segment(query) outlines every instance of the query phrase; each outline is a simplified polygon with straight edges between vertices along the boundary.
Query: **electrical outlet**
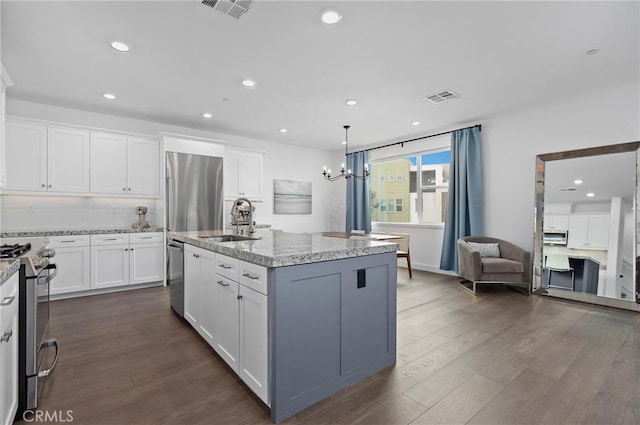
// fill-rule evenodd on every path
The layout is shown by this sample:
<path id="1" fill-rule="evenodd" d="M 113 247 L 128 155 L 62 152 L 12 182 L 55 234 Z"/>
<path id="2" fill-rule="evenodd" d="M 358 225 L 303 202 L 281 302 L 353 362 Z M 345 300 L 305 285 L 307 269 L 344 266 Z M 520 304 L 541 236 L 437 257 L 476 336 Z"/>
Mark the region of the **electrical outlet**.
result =
<path id="1" fill-rule="evenodd" d="M 26 210 L 27 214 L 34 214 L 34 208 L 33 204 L 28 204 Z"/>

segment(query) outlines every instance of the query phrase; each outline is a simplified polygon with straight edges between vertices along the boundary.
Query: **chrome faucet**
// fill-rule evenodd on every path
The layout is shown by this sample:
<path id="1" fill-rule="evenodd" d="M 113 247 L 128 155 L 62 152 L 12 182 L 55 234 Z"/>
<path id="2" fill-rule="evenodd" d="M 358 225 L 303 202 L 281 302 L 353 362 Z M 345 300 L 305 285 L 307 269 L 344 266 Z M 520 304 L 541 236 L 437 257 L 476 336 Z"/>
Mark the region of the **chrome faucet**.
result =
<path id="1" fill-rule="evenodd" d="M 253 222 L 253 214 L 254 208 L 250 200 L 244 197 L 240 197 L 235 200 L 231 211 L 231 226 L 235 227 L 235 234 L 241 233 L 240 226 L 248 225 L 247 230 L 248 234 L 254 233 Z M 249 206 L 244 205 L 245 203 Z"/>

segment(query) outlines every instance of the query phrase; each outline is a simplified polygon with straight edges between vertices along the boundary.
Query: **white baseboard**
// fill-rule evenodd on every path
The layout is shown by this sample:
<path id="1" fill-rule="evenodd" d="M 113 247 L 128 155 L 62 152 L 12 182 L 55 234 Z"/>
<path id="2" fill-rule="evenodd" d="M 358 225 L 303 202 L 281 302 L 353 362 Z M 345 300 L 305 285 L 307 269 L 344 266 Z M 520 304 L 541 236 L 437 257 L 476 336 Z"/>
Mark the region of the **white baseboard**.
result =
<path id="1" fill-rule="evenodd" d="M 420 263 L 416 263 L 412 262 L 412 270 L 419 270 L 446 275 L 458 277 L 460 275 L 452 271 L 442 270 L 437 266 L 429 265 Z M 405 264 L 398 264 L 398 267 L 407 268 Z"/>
<path id="2" fill-rule="evenodd" d="M 90 296 L 125 291 L 141 289 L 159 286 L 163 286 L 163 281 L 156 281 L 158 282 L 153 282 L 135 285 L 122 286 L 118 287 L 100 289 L 84 291 L 75 292 L 71 292 L 62 294 L 51 295 L 50 298 L 51 301 Z"/>

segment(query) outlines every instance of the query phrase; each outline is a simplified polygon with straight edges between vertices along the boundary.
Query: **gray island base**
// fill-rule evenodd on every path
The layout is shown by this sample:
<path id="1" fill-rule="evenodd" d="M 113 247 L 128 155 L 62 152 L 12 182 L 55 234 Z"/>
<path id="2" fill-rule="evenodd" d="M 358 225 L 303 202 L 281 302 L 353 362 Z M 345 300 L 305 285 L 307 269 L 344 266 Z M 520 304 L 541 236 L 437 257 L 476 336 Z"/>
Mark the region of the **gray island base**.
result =
<path id="1" fill-rule="evenodd" d="M 247 275 L 249 288 L 258 288 L 266 299 L 266 311 L 261 322 L 253 321 L 251 326 L 259 327 L 266 319 L 264 359 L 267 395 L 256 393 L 270 407 L 272 421 L 277 423 L 379 371 L 396 363 L 396 303 L 397 273 L 396 244 L 369 240 L 332 238 L 318 235 L 266 231 L 257 231 L 258 241 L 219 242 L 209 237 L 221 232 L 170 232 L 168 237 L 211 252 L 217 273 L 227 273 L 230 264 L 237 260 L 241 292 L 249 290 L 242 286 L 242 281 Z M 247 368 L 239 367 L 244 382 L 264 382 L 256 375 L 247 374 Z M 227 289 L 218 274 L 204 280 L 220 283 L 218 290 Z M 252 343 L 254 358 L 262 350 L 259 337 Z M 262 272 L 265 277 L 265 288 L 258 285 Z M 260 335 L 250 329 L 246 329 L 245 334 Z M 228 364 L 224 351 L 216 350 Z M 224 344 L 217 342 L 212 345 L 219 348 Z M 185 277 L 185 296 L 188 282 Z M 203 305 L 210 305 L 204 298 Z"/>
<path id="2" fill-rule="evenodd" d="M 271 418 L 276 423 L 333 394 L 395 363 L 396 355 L 396 254 L 389 253 L 287 267 L 275 268 L 272 272 L 272 300 L 269 311 L 271 340 L 272 378 Z"/>

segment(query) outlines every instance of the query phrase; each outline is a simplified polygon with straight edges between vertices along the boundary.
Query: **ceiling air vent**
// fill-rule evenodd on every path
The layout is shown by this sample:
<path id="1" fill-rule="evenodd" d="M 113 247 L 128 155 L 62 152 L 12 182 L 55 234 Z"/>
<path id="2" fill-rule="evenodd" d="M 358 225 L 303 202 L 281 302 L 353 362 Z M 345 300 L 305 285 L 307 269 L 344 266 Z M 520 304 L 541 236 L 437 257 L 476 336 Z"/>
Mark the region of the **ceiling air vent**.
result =
<path id="1" fill-rule="evenodd" d="M 431 95 L 425 96 L 424 95 L 424 99 L 431 102 L 436 104 L 440 103 L 460 97 L 457 93 L 449 90 L 445 90 Z"/>
<path id="2" fill-rule="evenodd" d="M 250 7 L 254 0 L 205 0 L 201 2 L 204 5 L 212 8 L 220 12 L 238 19 L 245 13 L 249 10 Z"/>

